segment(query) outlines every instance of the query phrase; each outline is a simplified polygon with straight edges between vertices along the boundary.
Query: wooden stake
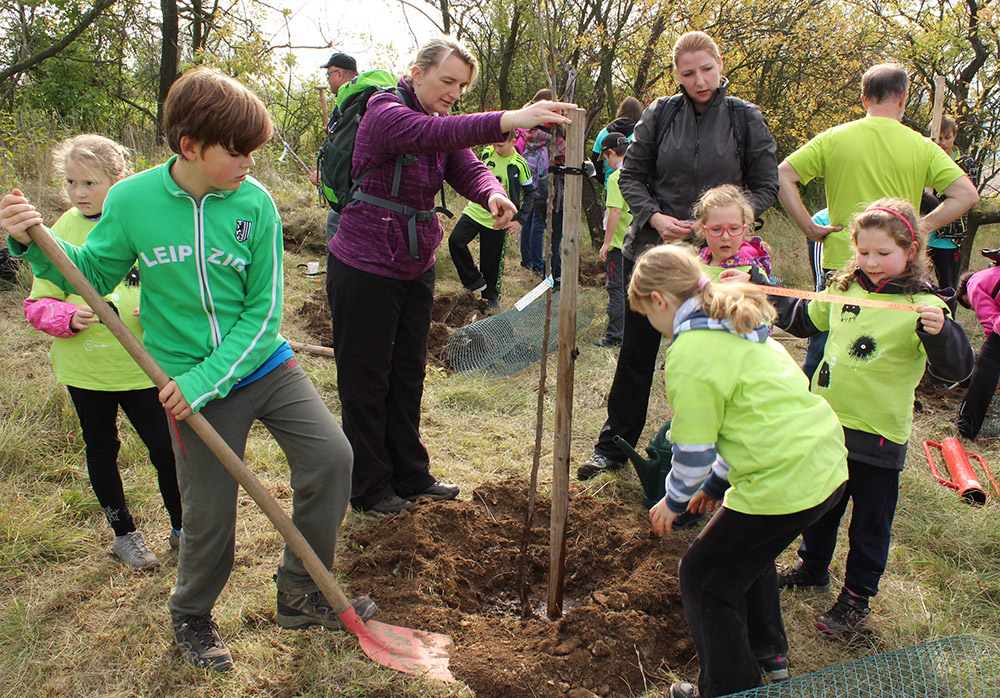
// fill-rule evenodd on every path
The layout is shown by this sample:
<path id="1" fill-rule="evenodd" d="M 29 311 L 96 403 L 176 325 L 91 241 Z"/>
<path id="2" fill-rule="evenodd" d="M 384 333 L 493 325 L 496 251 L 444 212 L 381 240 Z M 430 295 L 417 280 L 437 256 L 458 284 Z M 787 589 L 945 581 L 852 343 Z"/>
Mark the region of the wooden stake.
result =
<path id="1" fill-rule="evenodd" d="M 930 136 L 933 141 L 938 142 L 940 134 L 940 129 L 943 116 L 946 84 L 944 76 L 935 76 L 935 87 L 933 104 L 932 119 L 930 131 Z"/>
<path id="2" fill-rule="evenodd" d="M 551 620 L 562 616 L 568 502 L 569 472 L 574 373 L 574 362 L 577 354 L 576 339 L 577 294 L 579 273 L 579 251 L 583 174 L 565 174 L 563 233 L 561 245 L 562 275 L 559 309 L 559 334 L 555 430 L 550 537 L 550 561 L 547 614 Z M 571 115 L 573 121 L 567 126 L 566 147 L 566 163 L 568 167 L 582 168 L 584 161 L 584 138 L 585 110 L 576 108 Z"/>
<path id="3" fill-rule="evenodd" d="M 326 95 L 327 86 L 319 86 L 315 89 L 319 90 L 320 98 L 321 110 L 323 118 L 323 128 L 325 133 L 329 120 Z"/>

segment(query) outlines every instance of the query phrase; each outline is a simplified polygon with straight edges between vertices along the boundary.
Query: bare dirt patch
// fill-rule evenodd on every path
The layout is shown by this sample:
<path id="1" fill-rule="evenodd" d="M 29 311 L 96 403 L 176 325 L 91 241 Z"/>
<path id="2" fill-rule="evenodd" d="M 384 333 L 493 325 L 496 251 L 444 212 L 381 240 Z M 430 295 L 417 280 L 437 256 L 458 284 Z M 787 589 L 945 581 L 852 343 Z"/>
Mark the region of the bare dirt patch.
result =
<path id="1" fill-rule="evenodd" d="M 525 479 L 515 478 L 476 488 L 472 501 L 418 503 L 408 511 L 353 534 L 338 564 L 357 590 L 370 591 L 378 600 L 383 621 L 451 635 L 454 641 L 451 663 L 453 674 L 473 687 L 478 698 L 636 696 L 653 684 L 666 682 L 665 670 L 688 672 L 695 653 L 683 614 L 676 574 L 678 560 L 689 542 L 678 538 L 658 539 L 652 533 L 645 513 L 615 502 L 575 493 L 570 500 L 564 615 L 554 623 L 544 616 L 549 553 L 549 500 L 539 498 L 529 542 L 527 572 L 534 616 L 522 620 L 516 570 L 528 487 Z"/>

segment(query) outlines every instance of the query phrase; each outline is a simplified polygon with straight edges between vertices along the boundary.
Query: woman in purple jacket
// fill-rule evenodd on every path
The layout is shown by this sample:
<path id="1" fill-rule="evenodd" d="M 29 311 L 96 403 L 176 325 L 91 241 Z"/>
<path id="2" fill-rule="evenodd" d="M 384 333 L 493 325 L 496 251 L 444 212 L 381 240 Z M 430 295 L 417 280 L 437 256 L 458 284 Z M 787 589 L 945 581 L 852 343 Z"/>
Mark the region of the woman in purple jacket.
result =
<path id="1" fill-rule="evenodd" d="M 405 509 L 417 498 L 440 500 L 457 497 L 458 486 L 438 482 L 430 472 L 428 454 L 419 434 L 420 411 L 435 280 L 435 252 L 444 234 L 434 210 L 434 198 L 445 180 L 461 195 L 492 212 L 498 229 L 506 226 L 517 211 L 494 176 L 469 147 L 505 140 L 503 134 L 515 128 L 529 128 L 544 122 L 569 123 L 562 111 L 576 105 L 542 101 L 519 110 L 448 116 L 453 105 L 476 77 L 478 62 L 461 44 L 447 36 L 429 41 L 420 49 L 408 73 L 399 83 L 404 99 L 390 92 L 373 95 L 357 130 L 351 175 L 356 179 L 366 172 L 353 202 L 343 210 L 338 232 L 329 245 L 328 286 L 343 426 L 355 452 L 351 503 L 356 509 L 377 514 L 393 514 Z"/>

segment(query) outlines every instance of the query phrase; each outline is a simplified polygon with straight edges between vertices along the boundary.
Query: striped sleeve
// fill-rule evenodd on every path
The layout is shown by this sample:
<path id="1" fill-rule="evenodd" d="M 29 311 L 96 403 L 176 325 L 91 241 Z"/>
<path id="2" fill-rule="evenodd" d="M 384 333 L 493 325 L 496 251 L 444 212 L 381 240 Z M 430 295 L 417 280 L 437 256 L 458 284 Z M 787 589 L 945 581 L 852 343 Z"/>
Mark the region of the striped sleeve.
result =
<path id="1" fill-rule="evenodd" d="M 675 513 L 680 514 L 686 510 L 687 504 L 713 471 L 713 467 L 718 459 L 715 444 L 682 444 L 674 443 L 672 450 L 672 465 L 666 481 L 666 499 L 668 508 Z"/>

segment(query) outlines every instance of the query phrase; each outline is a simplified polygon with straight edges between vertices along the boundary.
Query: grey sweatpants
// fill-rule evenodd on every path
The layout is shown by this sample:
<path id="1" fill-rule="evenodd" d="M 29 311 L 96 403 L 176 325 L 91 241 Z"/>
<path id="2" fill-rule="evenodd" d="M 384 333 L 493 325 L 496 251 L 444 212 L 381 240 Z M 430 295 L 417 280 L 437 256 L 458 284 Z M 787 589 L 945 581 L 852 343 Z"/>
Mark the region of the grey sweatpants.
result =
<path id="1" fill-rule="evenodd" d="M 242 459 L 249 431 L 254 420 L 260 420 L 284 451 L 289 465 L 293 492 L 293 522 L 327 568 L 332 567 L 338 532 L 350 498 L 353 455 L 349 442 L 304 371 L 293 358 L 257 380 L 205 405 L 200 412 Z M 173 618 L 210 613 L 233 568 L 238 484 L 186 423 L 177 421 L 180 437 L 171 429 L 183 508 L 185 512 L 178 565 L 177 583 L 168 603 Z M 278 571 L 278 589 L 297 594 L 318 590 L 300 561 L 286 545 Z"/>

